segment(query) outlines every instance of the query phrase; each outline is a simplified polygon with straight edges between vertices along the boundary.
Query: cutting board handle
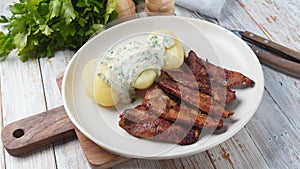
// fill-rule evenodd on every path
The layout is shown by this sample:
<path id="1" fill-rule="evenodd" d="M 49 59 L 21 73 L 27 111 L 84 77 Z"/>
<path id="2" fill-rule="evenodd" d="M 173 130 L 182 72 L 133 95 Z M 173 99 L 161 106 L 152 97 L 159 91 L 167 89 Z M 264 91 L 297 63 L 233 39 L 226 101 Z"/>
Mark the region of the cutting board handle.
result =
<path id="1" fill-rule="evenodd" d="M 76 137 L 75 133 L 74 126 L 68 117 L 63 106 L 61 106 L 32 116 L 31 116 L 9 124 L 2 129 L 2 133 L 1 135 L 3 144 L 9 154 L 16 156 L 23 155 L 56 142 L 62 141 Z"/>

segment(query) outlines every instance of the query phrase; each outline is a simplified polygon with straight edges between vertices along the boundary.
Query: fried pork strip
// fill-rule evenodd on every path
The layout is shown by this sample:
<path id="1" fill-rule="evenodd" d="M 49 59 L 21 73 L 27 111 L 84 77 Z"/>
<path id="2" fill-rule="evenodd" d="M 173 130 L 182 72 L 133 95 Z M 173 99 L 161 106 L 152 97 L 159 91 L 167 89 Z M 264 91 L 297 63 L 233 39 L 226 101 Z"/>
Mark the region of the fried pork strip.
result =
<path id="1" fill-rule="evenodd" d="M 120 116 L 119 126 L 132 135 L 139 138 L 144 138 L 154 140 L 158 140 L 166 142 L 176 143 L 182 145 L 186 145 L 191 144 L 197 141 L 200 135 L 200 129 L 194 128 L 185 128 L 179 125 L 174 124 L 171 122 L 162 118 L 158 118 L 158 116 L 151 114 L 147 112 L 146 108 L 140 105 L 135 108 L 125 110 Z"/>
<path id="2" fill-rule="evenodd" d="M 236 86 L 245 83 L 245 85 L 249 87 L 253 87 L 255 83 L 255 82 L 241 73 L 222 68 L 202 59 L 198 57 L 194 51 L 190 51 L 188 56 L 185 60 L 185 62 L 191 70 L 194 75 L 195 75 L 196 79 L 205 83 L 209 83 L 210 79 L 219 83 L 225 86 Z"/>
<path id="3" fill-rule="evenodd" d="M 188 103 L 204 112 L 214 116 L 226 118 L 233 114 L 233 112 L 230 112 L 226 110 L 222 104 L 216 101 L 210 96 L 204 93 L 196 91 L 173 81 L 167 80 L 161 80 L 159 81 L 158 82 L 159 86 L 166 92 L 176 97 L 176 98 Z"/>
<path id="4" fill-rule="evenodd" d="M 220 103 L 226 102 L 228 102 L 227 103 L 232 101 L 236 98 L 235 91 L 233 91 L 228 87 L 220 85 L 220 84 L 213 81 L 212 81 L 209 83 L 204 83 L 200 81 L 196 81 L 196 80 L 193 74 L 176 71 L 166 71 L 165 74 L 172 79 L 172 80 L 182 84 L 188 87 L 198 90 L 211 96 L 217 101 L 222 102 Z"/>
<path id="5" fill-rule="evenodd" d="M 177 103 L 164 93 L 161 88 L 157 85 L 156 85 L 148 89 L 143 101 L 143 105 L 149 110 L 155 114 L 170 121 L 175 122 L 181 123 L 188 126 L 193 126 L 199 128 L 212 129 L 212 130 L 221 128 L 223 124 L 223 120 L 217 120 L 200 113 L 189 107 L 183 104 L 179 104 Z"/>

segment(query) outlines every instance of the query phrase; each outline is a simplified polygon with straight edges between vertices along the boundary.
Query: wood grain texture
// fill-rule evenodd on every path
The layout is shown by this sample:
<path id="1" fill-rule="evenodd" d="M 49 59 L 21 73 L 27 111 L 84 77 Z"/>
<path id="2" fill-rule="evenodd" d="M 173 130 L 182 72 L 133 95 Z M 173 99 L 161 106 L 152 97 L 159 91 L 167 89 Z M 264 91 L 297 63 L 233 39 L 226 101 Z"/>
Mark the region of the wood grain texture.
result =
<path id="1" fill-rule="evenodd" d="M 44 97 L 42 83 L 40 76 L 39 67 L 37 61 L 30 61 L 25 64 L 19 61 L 13 53 L 12 53 L 8 59 L 4 62 L 0 62 L 0 72 L 2 97 L 3 125 L 6 125 L 12 122 L 46 110 Z M 5 162 L 7 168 L 31 168 L 33 163 L 37 168 L 55 168 L 55 162 L 54 155 L 52 147 L 45 148 L 41 151 L 33 153 L 27 156 L 18 158 L 11 156 L 4 150 L 5 154 Z"/>
<path id="2" fill-rule="evenodd" d="M 295 120 L 299 121 L 299 103 L 299 88 L 290 85 L 299 83 L 299 80 L 290 77 L 263 66 L 263 70 L 265 75 L 265 83 L 266 91 L 265 96 L 258 111 L 252 120 L 248 124 L 246 129 L 261 153 L 268 165 L 272 168 L 294 167 L 299 165 L 299 159 L 295 161 L 295 155 L 299 156 L 297 151 L 295 149 L 298 145 L 288 148 L 291 152 L 287 154 L 282 151 L 273 152 L 268 141 L 263 141 L 273 137 L 269 130 L 274 130 L 278 131 L 277 135 L 281 135 L 280 131 L 284 128 L 286 128 L 286 125 L 282 126 L 284 124 L 295 123 L 286 129 L 292 133 L 297 133 L 299 126 L 295 122 Z M 235 28 L 244 29 L 251 29 L 251 31 L 262 35 L 267 38 L 271 34 L 278 34 L 278 29 L 284 25 L 278 27 L 273 25 L 269 27 L 263 26 L 259 23 L 259 19 L 264 18 L 265 13 L 261 13 L 256 20 L 251 14 L 251 18 L 247 17 L 243 17 L 243 20 L 239 20 L 235 24 Z M 244 1 L 244 3 L 240 3 L 244 10 L 251 8 L 256 16 L 260 11 L 255 12 L 252 8 L 258 8 L 259 5 L 262 10 L 266 2 L 267 1 L 258 1 L 254 5 L 252 1 Z M 275 118 L 270 118 L 273 116 L 286 116 L 287 113 L 290 118 L 281 118 L 281 121 L 274 122 Z M 258 30 L 256 26 L 240 27 L 241 23 L 253 23 L 252 25 L 258 24 Z M 253 121 L 257 117 L 261 117 L 260 124 L 254 123 Z M 271 101 L 267 101 L 264 99 L 270 97 L 276 100 L 275 103 Z M 293 139 L 285 137 L 282 143 L 291 141 Z M 226 22 L 221 22 L 221 24 L 228 24 L 228 20 L 232 20 L 232 18 L 227 17 Z M 282 87 L 279 82 L 283 82 L 288 85 L 286 87 Z M 280 103 L 280 109 L 287 109 L 284 111 L 277 111 L 278 105 Z M 280 9 L 282 8 L 272 7 L 273 12 L 277 13 L 275 9 Z M 286 164 L 287 157 L 292 163 Z M 272 40 L 279 42 L 282 40 L 274 38 Z M 284 34 L 282 38 L 286 36 L 284 31 L 280 34 Z M 261 111 L 259 110 L 266 107 L 269 107 Z M 292 90 L 298 94 L 292 94 Z M 292 137 L 297 140 L 297 136 Z M 263 125 L 258 128 L 257 125 Z M 235 15 L 233 17 L 241 17 Z M 292 16 L 284 16 L 288 18 Z M 289 25 L 292 27 L 297 25 Z M 295 104 L 287 104 L 289 103 L 297 103 Z M 284 146 L 284 144 L 276 144 Z M 273 162 L 275 158 L 277 162 Z M 277 165 L 282 163 L 282 166 Z M 259 129 L 257 131 L 253 128 Z M 278 3 L 275 0 L 274 3 Z M 281 24 L 285 24 L 283 21 Z M 270 119 L 273 122 L 269 122 Z"/>
<path id="3" fill-rule="evenodd" d="M 300 34 L 299 30 L 300 24 L 300 16 L 299 12 L 300 7 L 299 5 L 299 1 L 293 1 L 289 2 L 277 0 L 278 1 L 263 2 L 260 4 L 256 4 L 252 2 L 242 1 L 244 7 L 255 19 L 258 24 L 263 25 L 264 30 L 273 35 L 273 39 L 278 42 L 281 42 L 290 39 L 289 43 L 283 43 L 287 46 L 298 51 L 300 51 L 299 49 L 297 49 L 300 45 Z M 271 79 L 266 82 L 266 86 L 269 90 L 270 93 L 275 100 L 284 111 L 283 112 L 295 126 L 299 127 L 298 123 L 295 122 L 299 120 L 300 116 L 299 111 L 300 111 L 299 100 L 299 79 L 291 78 L 268 70 L 264 72 Z M 269 22 L 268 19 L 260 17 L 255 13 L 254 9 L 261 9 L 266 5 L 274 14 L 272 15 L 268 12 L 265 16 L 276 16 L 274 20 Z M 279 32 L 278 28 L 282 28 L 284 31 Z M 289 103 L 296 103 L 294 104 L 287 104 Z M 285 15 L 281 14 L 285 13 Z"/>
<path id="4" fill-rule="evenodd" d="M 300 163 L 299 157 L 300 155 L 300 149 L 299 134 L 299 130 L 295 129 L 288 120 L 282 112 L 280 108 L 274 103 L 269 95 L 264 95 L 264 102 L 269 103 L 264 106 L 259 108 L 258 112 L 252 119 L 247 126 L 247 130 L 255 139 L 255 143 L 259 148 L 267 162 L 270 168 L 285 168 L 289 165 L 289 168 L 298 168 Z M 274 116 L 270 121 L 269 117 Z M 262 127 L 266 130 L 261 130 Z M 274 161 L 274 158 L 279 159 Z M 290 160 L 285 160 L 288 158 Z"/>
<path id="5" fill-rule="evenodd" d="M 248 130 L 271 168 L 296 168 L 300 166 L 299 151 L 299 141 L 300 126 L 299 122 L 300 118 L 300 101 L 299 79 L 292 78 L 273 71 L 269 69 L 265 69 L 264 73 L 266 78 L 265 85 L 267 90 L 271 97 L 272 98 L 264 97 L 268 102 L 258 112 L 254 118 L 255 124 L 250 121 L 249 125 L 251 125 Z M 241 1 L 245 10 L 249 13 L 261 28 L 272 40 L 282 44 L 295 50 L 300 52 L 300 34 L 299 30 L 300 24 L 300 16 L 298 11 L 300 10 L 299 1 L 286 1 L 278 0 L 276 1 L 262 1 L 259 3 L 255 3 L 252 1 Z M 263 128 L 266 130 L 260 131 L 256 130 L 259 128 Z M 263 8 L 267 8 L 266 12 L 261 12 Z M 275 105 L 271 103 L 275 101 Z M 269 111 L 265 110 L 269 107 Z M 272 120 L 268 120 L 271 116 Z"/>
<path id="6" fill-rule="evenodd" d="M 1 101 L 2 99 L 1 106 L 2 113 L 1 116 L 2 126 L 6 125 L 11 122 L 21 119 L 42 111 L 45 111 L 45 103 L 43 95 L 43 91 L 38 64 L 38 61 L 31 61 L 26 64 L 20 62 L 17 57 L 15 53 L 11 53 L 7 61 L 0 63 L 0 71 Z M 25 168 L 29 169 L 34 167 L 39 168 L 52 169 L 56 168 L 55 160 L 53 151 L 51 146 L 43 150 L 44 151 L 34 152 L 27 156 L 17 158 L 9 155 L 4 149 L 1 143 L 2 150 L 0 153 L 2 158 L 1 161 L 1 168 Z M 6 16 L 10 15 L 9 11 L 6 9 L 8 5 L 12 3 L 12 0 L 5 1 L 1 1 L 0 6 L 0 13 L 6 15 Z M 0 26 L 0 30 L 4 30 L 4 28 Z"/>
<path id="7" fill-rule="evenodd" d="M 169 160 L 160 160 L 159 162 L 162 168 L 167 169 L 178 168 L 196 168 L 200 166 L 201 166 L 201 168 L 209 169 L 213 169 L 214 168 L 213 163 L 212 164 L 210 158 L 205 151 L 194 155 L 182 158 L 178 158 Z"/>
<path id="8" fill-rule="evenodd" d="M 251 48 L 254 52 L 255 51 L 256 56 L 258 57 L 261 63 L 275 70 L 276 71 L 280 72 L 292 77 L 299 78 L 300 78 L 300 63 L 294 62 L 296 61 L 291 61 L 291 60 L 279 57 L 255 45 L 252 45 Z"/>
<path id="9" fill-rule="evenodd" d="M 300 53 L 287 47 L 281 45 L 270 40 L 259 36 L 251 32 L 245 31 L 246 32 L 242 33 L 242 38 L 246 40 L 254 43 L 258 46 L 282 56 L 282 57 L 298 62 L 300 61 Z"/>
<path id="10" fill-rule="evenodd" d="M 159 161 L 155 160 L 151 160 L 137 159 L 133 159 L 129 161 L 116 166 L 111 169 L 136 169 L 140 168 L 145 169 L 163 169 L 163 168 L 159 163 Z"/>
<path id="11" fill-rule="evenodd" d="M 245 10 L 253 19 L 256 23 L 265 33 L 270 39 L 275 41 L 285 46 L 287 46 L 297 51 L 300 51 L 300 28 L 300 12 L 299 14 L 300 9 L 299 0 L 288 1 L 284 0 L 277 0 L 271 1 L 267 0 L 259 1 L 255 1 L 239 0 L 242 6 Z"/>
<path id="12" fill-rule="evenodd" d="M 105 168 L 109 168 L 122 163 L 126 161 L 130 160 L 130 158 L 128 158 L 113 154 L 106 151 L 93 142 L 85 136 L 78 130 L 76 128 L 76 134 L 84 152 L 87 159 L 91 166 L 95 167 L 93 168 L 98 168 L 100 169 Z"/>
<path id="13" fill-rule="evenodd" d="M 119 164 L 126 161 L 130 160 L 130 158 L 128 158 L 116 155 L 109 152 L 103 149 L 85 136 L 77 129 L 75 127 L 75 130 L 76 134 L 86 158 L 90 165 L 94 168 L 109 168 Z M 59 73 L 57 77 L 56 78 L 57 85 L 60 91 L 62 86 L 61 86 L 63 78 L 63 73 Z"/>
<path id="14" fill-rule="evenodd" d="M 208 152 L 216 168 L 229 168 L 227 169 L 234 168 L 262 168 L 266 169 L 269 168 L 263 157 L 260 153 L 259 150 L 251 138 L 251 134 L 250 136 L 245 129 L 243 129 L 240 131 L 235 135 L 227 141 L 219 145 L 212 149 L 208 150 Z"/>
<path id="15" fill-rule="evenodd" d="M 2 151 L 0 151 L 0 166 L 1 168 L 5 168 L 5 158 L 3 148 Z M 1 117 L 3 117 L 2 106 L 1 107 L 2 103 L 2 97 L 0 97 L 0 117 Z M 0 123 L 0 129 L 2 132 L 3 126 L 3 122 L 2 118 L 1 118 Z M 0 96 L 2 96 L 1 91 L 1 80 L 0 83 Z M 3 147 L 3 144 L 1 140 L 0 143 L 0 147 Z"/>
<path id="16" fill-rule="evenodd" d="M 74 127 L 70 120 L 65 112 L 64 107 L 60 106 L 51 110 L 34 115 L 17 121 L 9 124 L 3 129 L 1 134 L 3 143 L 8 153 L 12 155 L 17 156 L 23 155 L 38 149 L 43 148 L 53 143 L 65 140 L 68 140 L 75 137 Z"/>
<path id="17" fill-rule="evenodd" d="M 59 88 L 56 82 L 56 78 L 58 74 L 64 71 L 69 61 L 73 55 L 75 51 L 64 50 L 66 51 L 61 51 L 57 52 L 53 58 L 48 58 L 40 59 L 40 63 L 41 75 L 43 80 L 45 97 L 47 103 L 46 105 L 48 109 L 54 108 L 63 104 L 62 98 L 60 93 Z M 63 142 L 57 143 L 54 145 L 55 157 L 57 168 L 67 169 L 80 168 L 90 168 L 89 164 L 85 157 L 84 153 L 77 139 L 72 139 L 74 140 L 70 140 Z"/>

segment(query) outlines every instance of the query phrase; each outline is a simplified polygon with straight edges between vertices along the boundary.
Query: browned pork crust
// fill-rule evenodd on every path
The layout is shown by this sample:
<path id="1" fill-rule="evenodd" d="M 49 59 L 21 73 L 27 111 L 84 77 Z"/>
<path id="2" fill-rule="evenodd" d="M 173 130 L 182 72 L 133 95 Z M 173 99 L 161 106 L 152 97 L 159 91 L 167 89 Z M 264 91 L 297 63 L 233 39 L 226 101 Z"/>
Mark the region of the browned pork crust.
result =
<path id="1" fill-rule="evenodd" d="M 235 91 L 233 91 L 228 87 L 220 85 L 220 84 L 213 81 L 210 81 L 210 83 L 204 83 L 200 81 L 196 81 L 194 74 L 176 71 L 166 71 L 165 74 L 172 79 L 172 80 L 182 84 L 188 87 L 198 90 L 211 96 L 217 101 L 222 102 L 220 103 L 226 102 L 228 102 L 227 103 L 232 101 L 236 98 Z"/>
<path id="2" fill-rule="evenodd" d="M 195 52 L 191 50 L 188 56 L 185 60 L 185 62 L 195 76 L 198 81 L 202 81 L 203 83 L 207 83 L 211 80 L 215 81 L 225 86 L 235 86 L 239 85 L 244 84 L 249 87 L 253 87 L 255 83 L 255 82 L 246 76 L 241 73 L 223 68 L 210 63 L 210 62 L 204 60 L 197 56 Z"/>
<path id="3" fill-rule="evenodd" d="M 187 126 L 193 126 L 199 128 L 211 129 L 213 130 L 221 128 L 223 124 L 223 122 L 220 118 L 219 120 L 211 118 L 204 114 L 202 114 L 195 110 L 189 107 L 184 104 L 179 104 L 177 103 L 164 93 L 160 87 L 156 85 L 155 86 L 150 88 L 147 92 L 144 98 L 143 105 L 149 110 L 158 116 L 159 116 L 173 122 L 180 123 Z"/>
<path id="4" fill-rule="evenodd" d="M 204 93 L 193 90 L 178 83 L 168 80 L 160 80 L 158 83 L 161 88 L 166 92 L 187 103 L 188 103 L 193 106 L 208 114 L 213 115 L 219 118 L 221 117 L 226 118 L 233 114 L 233 112 L 230 112 L 226 110 L 222 104 L 216 101 L 210 96 Z"/>
<path id="5" fill-rule="evenodd" d="M 120 116 L 119 126 L 132 135 L 136 137 L 149 139 L 154 140 L 160 140 L 160 141 L 176 143 L 182 145 L 186 145 L 191 144 L 197 141 L 200 135 L 200 129 L 194 128 L 185 128 L 182 126 L 174 124 L 171 122 L 162 118 L 158 118 L 158 116 L 151 114 L 147 112 L 146 108 L 140 105 L 135 108 L 125 110 Z"/>

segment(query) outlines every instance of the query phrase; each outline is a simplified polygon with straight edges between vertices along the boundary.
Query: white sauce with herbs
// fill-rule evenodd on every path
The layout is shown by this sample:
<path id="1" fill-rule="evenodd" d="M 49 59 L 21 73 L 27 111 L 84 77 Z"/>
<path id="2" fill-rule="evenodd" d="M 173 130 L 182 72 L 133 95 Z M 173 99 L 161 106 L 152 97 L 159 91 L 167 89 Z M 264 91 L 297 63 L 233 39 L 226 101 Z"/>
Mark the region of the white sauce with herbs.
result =
<path id="1" fill-rule="evenodd" d="M 122 103 L 129 103 L 135 100 L 135 91 L 133 85 L 133 83 L 140 73 L 148 69 L 152 69 L 157 72 L 158 76 L 160 75 L 160 71 L 164 64 L 164 58 L 165 48 L 169 48 L 175 44 L 174 38 L 170 36 L 160 34 L 152 36 L 144 43 L 136 42 L 132 42 L 128 43 L 116 48 L 113 48 L 102 54 L 100 62 L 100 65 L 108 67 L 108 71 L 104 74 L 102 73 L 98 73 L 99 76 L 114 89 L 119 93 Z"/>

